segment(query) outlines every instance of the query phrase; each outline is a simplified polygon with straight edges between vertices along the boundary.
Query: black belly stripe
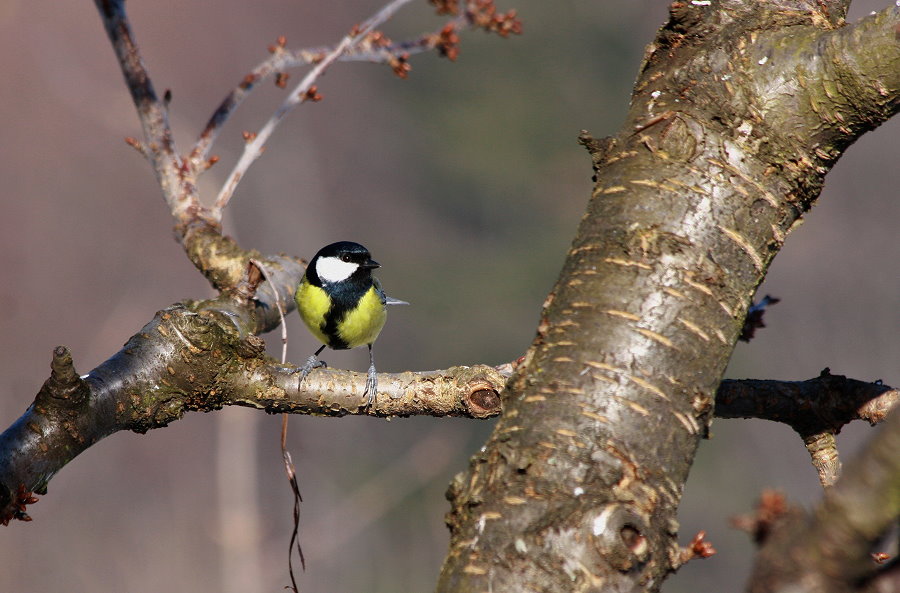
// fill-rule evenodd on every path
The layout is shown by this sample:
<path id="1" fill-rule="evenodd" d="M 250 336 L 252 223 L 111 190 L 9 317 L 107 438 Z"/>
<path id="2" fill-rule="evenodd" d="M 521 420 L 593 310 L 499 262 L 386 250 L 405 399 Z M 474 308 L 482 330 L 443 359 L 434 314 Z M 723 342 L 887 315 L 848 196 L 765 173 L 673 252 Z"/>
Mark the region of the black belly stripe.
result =
<path id="1" fill-rule="evenodd" d="M 329 339 L 328 347 L 337 350 L 349 348 L 347 342 L 340 338 L 338 331 L 339 324 L 343 321 L 347 313 L 353 309 L 371 286 L 371 281 L 366 283 L 346 282 L 342 283 L 338 286 L 328 286 L 327 290 L 331 299 L 331 306 L 325 317 L 325 322 L 322 328 L 323 332 Z"/>

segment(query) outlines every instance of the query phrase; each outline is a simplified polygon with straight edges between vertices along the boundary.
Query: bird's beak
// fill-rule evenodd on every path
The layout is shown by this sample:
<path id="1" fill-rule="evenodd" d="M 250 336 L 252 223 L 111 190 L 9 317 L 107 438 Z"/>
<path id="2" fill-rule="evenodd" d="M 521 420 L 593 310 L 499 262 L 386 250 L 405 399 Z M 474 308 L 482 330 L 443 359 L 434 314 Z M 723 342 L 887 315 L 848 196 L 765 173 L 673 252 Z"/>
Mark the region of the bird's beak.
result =
<path id="1" fill-rule="evenodd" d="M 360 265 L 364 268 L 371 269 L 380 268 L 381 266 L 379 263 L 371 259 L 368 260 L 368 261 Z"/>

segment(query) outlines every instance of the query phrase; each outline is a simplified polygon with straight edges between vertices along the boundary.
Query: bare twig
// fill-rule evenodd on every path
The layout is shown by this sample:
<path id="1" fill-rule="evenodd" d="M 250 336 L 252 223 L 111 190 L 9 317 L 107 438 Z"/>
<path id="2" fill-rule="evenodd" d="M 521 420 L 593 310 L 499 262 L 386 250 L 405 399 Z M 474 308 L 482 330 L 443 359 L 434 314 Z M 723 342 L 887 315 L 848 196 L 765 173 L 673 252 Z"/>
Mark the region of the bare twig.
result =
<path id="1" fill-rule="evenodd" d="M 238 184 L 252 163 L 262 154 L 265 144 L 283 117 L 301 103 L 316 96 L 314 82 L 334 61 L 362 61 L 388 63 L 400 78 L 406 77 L 409 67 L 407 60 L 411 54 L 437 49 L 442 55 L 454 61 L 458 52 L 458 30 L 463 27 L 480 28 L 504 37 L 521 32 L 521 24 L 516 17 L 516 12 L 498 13 L 492 2 L 468 2 L 465 11 L 445 11 L 458 15 L 446 22 L 440 30 L 400 43 L 392 43 L 375 29 L 411 0 L 393 0 L 361 25 L 357 26 L 334 47 L 302 50 L 291 52 L 284 51 L 284 38 L 269 50 L 274 54 L 251 71 L 220 105 L 207 124 L 191 154 L 191 159 L 195 164 L 204 162 L 219 130 L 230 115 L 257 83 L 275 74 L 279 87 L 285 83 L 284 69 L 311 64 L 316 65 L 290 93 L 287 98 L 264 126 L 257 133 L 249 134 L 242 153 L 216 198 L 212 211 L 218 218 L 227 205 Z"/>
<path id="2" fill-rule="evenodd" d="M 197 164 L 208 158 L 212 146 L 219 132 L 229 117 L 260 83 L 287 70 L 319 63 L 325 57 L 334 51 L 334 47 L 307 48 L 296 50 L 287 50 L 275 44 L 272 49 L 272 55 L 252 69 L 235 88 L 231 90 L 213 114 L 200 135 L 191 153 L 191 159 Z M 344 53 L 334 61 L 353 62 L 388 63 L 400 56 L 409 56 L 433 50 L 443 43 L 440 31 L 400 42 L 393 42 L 382 45 L 375 43 L 376 35 L 371 34 L 356 45 L 345 48 Z M 449 26 L 460 27 L 465 21 L 464 17 L 458 17 L 449 21 L 441 31 Z"/>
<path id="3" fill-rule="evenodd" d="M 864 382 L 833 374 L 826 367 L 818 377 L 804 381 L 725 380 L 720 385 L 716 398 L 715 415 L 722 418 L 756 418 L 776 421 L 788 424 L 802 437 L 823 487 L 832 486 L 840 475 L 841 465 L 834 436 L 849 422 L 859 419 L 865 420 L 873 425 L 882 421 L 900 399 L 900 391 L 878 382 Z"/>
<path id="4" fill-rule="evenodd" d="M 308 92 L 318 77 L 335 61 L 347 51 L 360 43 L 379 25 L 388 19 L 404 5 L 413 0 L 394 0 L 379 11 L 364 23 L 358 30 L 346 35 L 334 49 L 323 57 L 291 92 L 269 120 L 256 134 L 254 138 L 245 144 L 243 152 L 216 198 L 212 211 L 220 217 L 222 210 L 226 207 L 238 184 L 248 168 L 262 153 L 262 149 L 281 120 L 298 105 L 305 101 Z"/>
<path id="5" fill-rule="evenodd" d="M 95 0 L 137 111 L 144 134 L 145 142 L 129 141 L 131 145 L 137 147 L 150 161 L 170 210 L 177 223 L 183 225 L 198 218 L 214 225 L 218 223 L 199 202 L 195 181 L 195 169 L 178 156 L 168 119 L 167 103 L 157 96 L 135 40 L 125 9 L 124 0 Z"/>

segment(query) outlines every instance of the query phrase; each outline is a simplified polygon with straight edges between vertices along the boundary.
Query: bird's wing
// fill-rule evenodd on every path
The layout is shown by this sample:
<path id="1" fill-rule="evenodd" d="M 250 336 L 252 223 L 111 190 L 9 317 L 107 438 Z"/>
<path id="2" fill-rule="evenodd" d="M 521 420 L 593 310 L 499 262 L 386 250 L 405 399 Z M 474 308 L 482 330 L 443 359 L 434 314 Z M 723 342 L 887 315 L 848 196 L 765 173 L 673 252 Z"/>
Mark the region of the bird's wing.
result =
<path id="1" fill-rule="evenodd" d="M 387 296 L 384 292 L 381 286 L 380 282 L 377 278 L 373 278 L 373 283 L 376 290 L 380 298 L 383 305 L 409 305 L 409 303 L 392 297 Z"/>

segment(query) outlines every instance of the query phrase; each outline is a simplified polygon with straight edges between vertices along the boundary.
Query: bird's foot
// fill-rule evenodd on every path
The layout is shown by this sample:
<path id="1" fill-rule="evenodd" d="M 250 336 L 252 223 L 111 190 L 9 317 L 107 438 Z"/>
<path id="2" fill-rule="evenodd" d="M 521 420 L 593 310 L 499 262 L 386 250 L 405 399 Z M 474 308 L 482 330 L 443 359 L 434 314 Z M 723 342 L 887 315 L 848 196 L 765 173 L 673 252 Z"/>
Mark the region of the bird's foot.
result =
<path id="1" fill-rule="evenodd" d="M 377 387 L 377 378 L 375 366 L 371 364 L 368 370 L 364 395 L 368 394 L 365 406 L 365 409 L 369 409 L 374 405 L 376 397 Z"/>
<path id="2" fill-rule="evenodd" d="M 300 373 L 300 377 L 298 381 L 298 385 L 303 382 L 303 381 L 312 370 L 316 368 L 327 368 L 327 364 L 323 361 L 319 360 L 316 355 L 311 355 L 301 367 L 299 367 L 292 372 L 296 373 Z"/>

